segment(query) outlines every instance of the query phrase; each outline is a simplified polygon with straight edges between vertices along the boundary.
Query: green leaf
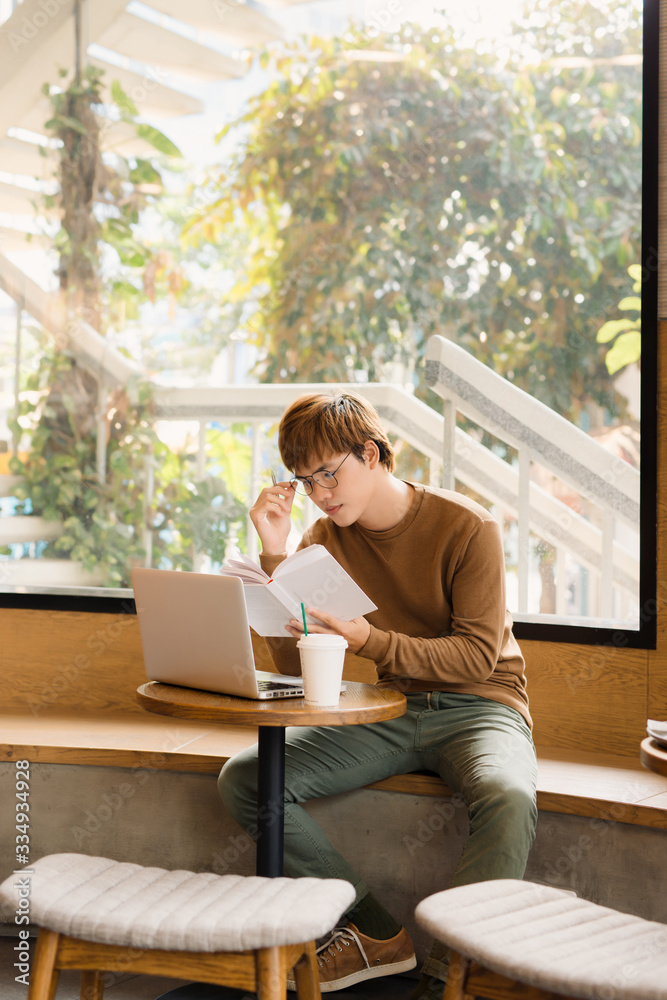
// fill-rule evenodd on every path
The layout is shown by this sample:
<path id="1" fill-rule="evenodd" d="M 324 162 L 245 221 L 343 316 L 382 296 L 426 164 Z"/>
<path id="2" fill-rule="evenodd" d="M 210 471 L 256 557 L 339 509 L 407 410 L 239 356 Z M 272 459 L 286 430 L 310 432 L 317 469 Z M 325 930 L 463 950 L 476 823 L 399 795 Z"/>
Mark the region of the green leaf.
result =
<path id="1" fill-rule="evenodd" d="M 214 140 L 217 144 L 228 134 L 234 123 L 228 123 L 215 135 Z"/>
<path id="2" fill-rule="evenodd" d="M 63 115 L 57 115 L 46 122 L 44 128 L 50 131 L 60 131 L 64 128 L 68 128 L 81 134 L 87 136 L 88 132 L 84 125 L 78 120 L 69 116 Z"/>
<path id="3" fill-rule="evenodd" d="M 642 268 L 641 264 L 632 264 L 628 269 L 628 273 L 635 284 L 633 287 L 633 291 L 637 292 L 641 291 Z"/>
<path id="4" fill-rule="evenodd" d="M 138 123 L 136 126 L 137 135 L 149 143 L 159 152 L 168 156 L 181 158 L 182 154 L 177 146 L 163 133 L 153 126 L 143 123 Z"/>
<path id="5" fill-rule="evenodd" d="M 115 296 L 121 299 L 128 300 L 132 300 L 140 297 L 141 293 L 139 289 L 134 286 L 131 282 L 124 280 L 118 280 L 113 282 L 112 287 Z"/>
<path id="6" fill-rule="evenodd" d="M 121 263 L 131 267 L 142 267 L 146 262 L 150 255 L 149 251 L 142 252 L 134 248 L 127 250 L 120 245 L 114 247 L 119 256 Z"/>
<path id="7" fill-rule="evenodd" d="M 634 296 L 630 296 L 622 298 L 618 305 L 619 309 L 624 311 L 633 310 L 641 311 L 641 298 Z"/>
<path id="8" fill-rule="evenodd" d="M 147 184 L 156 185 L 162 188 L 163 184 L 161 175 L 157 169 L 147 160 L 143 159 L 138 159 L 135 165 L 130 171 L 129 178 L 132 183 L 136 185 Z"/>
<path id="9" fill-rule="evenodd" d="M 614 374 L 622 368 L 630 364 L 638 362 L 641 357 L 641 334 L 638 332 L 628 332 L 620 335 L 612 347 L 608 352 L 605 359 L 606 366 L 610 375 Z"/>
<path id="10" fill-rule="evenodd" d="M 600 343 L 608 342 L 614 339 L 619 333 L 636 328 L 634 321 L 623 319 L 619 320 L 612 320 L 605 323 L 598 331 L 596 339 Z"/>
<path id="11" fill-rule="evenodd" d="M 124 90 L 119 82 L 116 78 L 111 85 L 111 95 L 114 102 L 118 107 L 122 114 L 129 117 L 134 118 L 139 114 L 138 108 Z"/>

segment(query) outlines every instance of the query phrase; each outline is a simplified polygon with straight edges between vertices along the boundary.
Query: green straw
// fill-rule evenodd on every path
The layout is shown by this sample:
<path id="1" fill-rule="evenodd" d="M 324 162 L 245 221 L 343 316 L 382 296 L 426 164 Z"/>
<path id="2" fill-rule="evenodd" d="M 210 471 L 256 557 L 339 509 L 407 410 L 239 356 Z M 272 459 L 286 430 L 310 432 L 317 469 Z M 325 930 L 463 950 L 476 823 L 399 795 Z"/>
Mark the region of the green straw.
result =
<path id="1" fill-rule="evenodd" d="M 302 601 L 301 605 L 302 617 L 304 629 L 304 635 L 307 636 L 308 634 L 306 622 L 306 616 L 304 603 Z"/>

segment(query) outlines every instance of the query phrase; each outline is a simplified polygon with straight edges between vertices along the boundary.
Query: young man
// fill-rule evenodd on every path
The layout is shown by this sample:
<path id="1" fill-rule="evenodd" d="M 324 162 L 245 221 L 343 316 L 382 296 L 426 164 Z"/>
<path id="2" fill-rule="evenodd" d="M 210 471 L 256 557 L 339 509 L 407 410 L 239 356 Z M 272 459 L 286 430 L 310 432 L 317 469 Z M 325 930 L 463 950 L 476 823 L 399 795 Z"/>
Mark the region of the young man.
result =
<path id="1" fill-rule="evenodd" d="M 466 800 L 471 830 L 452 883 L 457 886 L 494 878 L 522 878 L 535 830 L 535 754 L 531 736 L 523 660 L 505 604 L 504 554 L 499 524 L 484 508 L 459 493 L 403 482 L 393 475 L 394 453 L 375 411 L 362 397 L 347 393 L 303 395 L 286 410 L 279 428 L 279 447 L 285 467 L 294 471 L 294 479 L 264 489 L 249 513 L 262 542 L 261 565 L 270 574 L 284 557 L 295 491 L 307 494 L 324 515 L 304 534 L 299 546 L 323 543 L 377 605 L 377 612 L 344 623 L 311 607 L 307 609 L 324 623 L 311 631 L 343 634 L 351 652 L 374 661 L 380 685 L 394 686 L 407 694 L 407 714 L 389 722 L 347 727 L 296 727 L 287 730 L 285 793 L 285 871 L 290 876 L 342 877 L 357 887 L 356 902 L 345 921 L 319 949 L 321 992 L 338 990 L 368 978 L 406 971 L 416 964 L 410 939 L 398 921 L 384 908 L 299 803 L 313 798 L 344 792 L 392 775 L 426 769 L 437 773 Z M 233 757 L 221 771 L 219 786 L 224 803 L 244 827 L 255 825 L 257 756 L 254 749 Z M 447 952 L 435 944 L 424 966 L 418 995 L 440 999 L 447 972 Z M 289 627 L 294 640 L 271 640 L 272 654 L 280 672 L 300 674 L 296 642 L 303 625 L 294 619 Z"/>

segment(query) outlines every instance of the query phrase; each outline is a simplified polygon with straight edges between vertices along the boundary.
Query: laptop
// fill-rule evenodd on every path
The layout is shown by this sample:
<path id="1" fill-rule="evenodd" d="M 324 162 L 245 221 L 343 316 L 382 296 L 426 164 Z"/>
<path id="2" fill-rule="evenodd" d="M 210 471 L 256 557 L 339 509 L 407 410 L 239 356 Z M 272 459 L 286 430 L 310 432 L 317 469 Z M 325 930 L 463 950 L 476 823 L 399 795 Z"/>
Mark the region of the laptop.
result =
<path id="1" fill-rule="evenodd" d="M 302 678 L 256 670 L 242 580 L 238 578 L 191 572 L 136 568 L 131 573 L 146 673 L 149 680 L 257 700 L 304 696 Z"/>

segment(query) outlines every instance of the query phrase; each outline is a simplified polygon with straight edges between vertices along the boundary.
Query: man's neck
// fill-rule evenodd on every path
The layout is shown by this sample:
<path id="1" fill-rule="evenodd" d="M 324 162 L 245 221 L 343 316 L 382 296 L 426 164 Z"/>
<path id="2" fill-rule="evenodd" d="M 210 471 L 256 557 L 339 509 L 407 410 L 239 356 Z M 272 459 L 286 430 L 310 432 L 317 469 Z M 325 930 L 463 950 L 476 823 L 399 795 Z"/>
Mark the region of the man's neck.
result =
<path id="1" fill-rule="evenodd" d="M 378 483 L 374 492 L 373 501 L 357 522 L 364 529 L 374 531 L 386 531 L 396 526 L 405 517 L 412 503 L 413 491 L 409 485 L 383 470 L 378 470 Z"/>

